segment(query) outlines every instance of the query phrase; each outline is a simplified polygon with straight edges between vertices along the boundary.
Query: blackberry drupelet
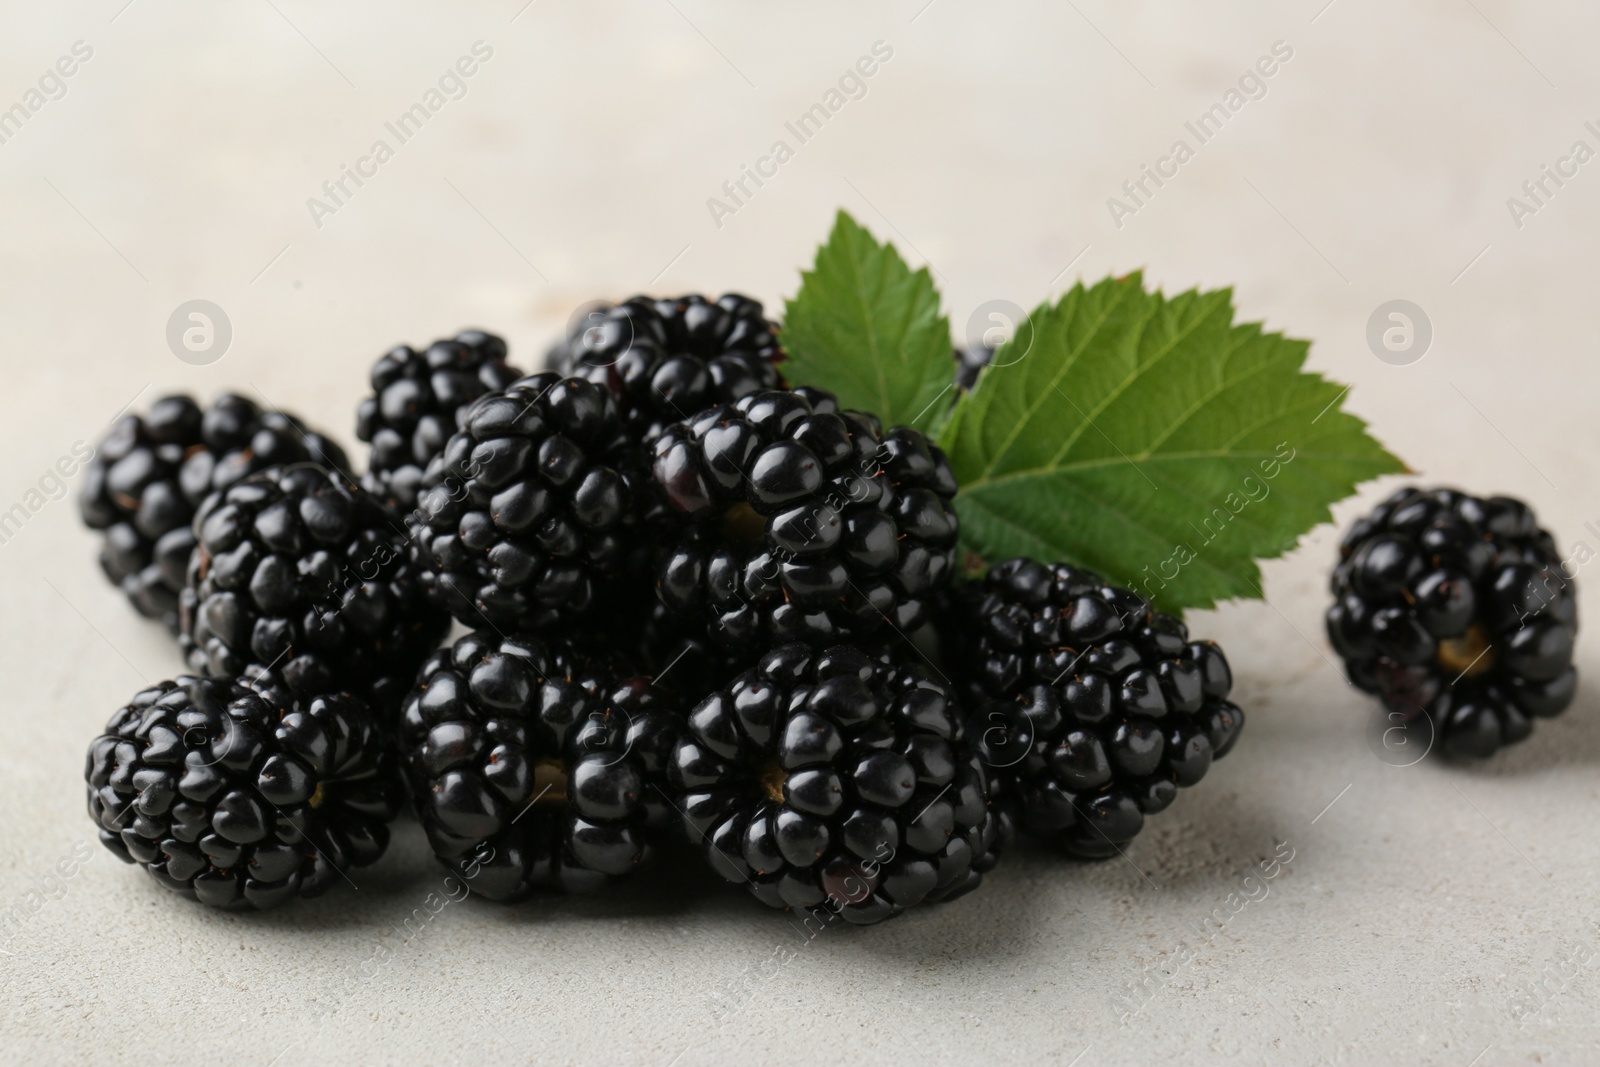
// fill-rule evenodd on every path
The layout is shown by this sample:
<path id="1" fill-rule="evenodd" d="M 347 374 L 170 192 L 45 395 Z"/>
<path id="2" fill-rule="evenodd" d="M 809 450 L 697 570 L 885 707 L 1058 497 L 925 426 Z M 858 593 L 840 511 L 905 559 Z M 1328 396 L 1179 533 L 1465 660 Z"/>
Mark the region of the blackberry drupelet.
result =
<path id="1" fill-rule="evenodd" d="M 505 636 L 479 630 L 430 656 L 401 714 L 403 760 L 424 829 L 439 860 L 456 871 L 473 870 L 471 889 L 491 899 L 513 900 L 541 887 L 575 892 L 593 889 L 649 863 L 657 835 L 671 821 L 661 788 L 666 761 L 682 725 L 670 696 L 646 682 L 597 663 L 580 664 L 569 647 L 528 634 Z"/>
<path id="2" fill-rule="evenodd" d="M 311 464 L 268 469 L 209 497 L 194 519 L 198 542 L 189 562 L 188 585 L 181 598 L 180 642 L 192 670 L 214 676 L 237 676 L 252 666 L 275 668 L 295 692 L 308 695 L 348 687 L 372 699 L 382 713 L 397 708 L 396 675 L 408 689 L 417 665 L 445 634 L 448 618 L 427 602 L 398 523 L 376 499 L 338 475 Z"/>
<path id="3" fill-rule="evenodd" d="M 698 294 L 659 300 L 639 295 L 604 311 L 554 351 L 552 369 L 602 383 L 616 395 L 631 439 L 648 445 L 668 425 L 693 416 L 716 404 L 731 404 L 752 393 L 782 387 L 783 381 L 775 364 L 782 359 L 774 324 L 765 319 L 761 303 L 731 292 L 711 301 Z"/>
<path id="4" fill-rule="evenodd" d="M 89 813 L 99 827 L 101 843 L 124 860 L 142 866 L 163 886 L 214 907 L 267 909 L 296 896 L 312 898 L 347 876 L 348 869 L 372 864 L 388 844 L 388 823 L 400 810 L 404 794 L 395 758 L 374 716 L 360 699 L 345 693 L 298 698 L 268 673 L 248 680 L 183 677 L 146 689 L 112 717 L 104 734 L 89 747 L 86 771 Z"/>
<path id="5" fill-rule="evenodd" d="M 1210 641 L 1191 641 L 1181 620 L 1153 610 L 1144 598 L 1083 569 L 1016 558 L 993 565 L 983 579 L 963 589 L 958 617 L 946 620 L 966 650 L 974 709 L 972 729 L 978 749 L 1004 795 L 1016 801 L 1024 830 L 1059 842 L 1071 855 L 1105 859 L 1136 836 L 1148 815 L 1164 810 L 1175 799 L 1177 788 L 1195 784 L 1236 742 L 1243 725 L 1243 712 L 1227 700 L 1233 678 L 1221 649 Z"/>
<path id="6" fill-rule="evenodd" d="M 1533 718 L 1558 716 L 1574 698 L 1577 676 L 1571 658 L 1577 626 L 1575 585 L 1563 566 L 1554 541 L 1523 502 L 1506 497 L 1478 498 L 1455 490 L 1406 487 L 1348 529 L 1330 582 L 1335 601 L 1327 615 L 1327 630 L 1355 685 L 1379 697 L 1390 713 L 1408 721 L 1426 714 L 1446 755 L 1483 758 L 1530 735 Z"/>
<path id="7" fill-rule="evenodd" d="M 714 869 L 770 906 L 809 909 L 825 904 L 852 923 L 877 923 L 923 901 L 950 899 L 975 888 L 994 864 L 1011 826 L 1003 809 L 991 809 L 985 768 L 966 744 L 961 714 L 950 689 L 919 665 L 899 665 L 846 645 L 819 651 L 798 643 L 777 648 L 726 687 L 704 698 L 689 715 L 688 733 L 672 754 L 669 773 L 687 837 L 704 850 Z"/>
<path id="8" fill-rule="evenodd" d="M 204 411 L 189 396 L 175 395 L 157 400 L 145 415 L 125 414 L 101 442 L 88 466 L 80 498 L 81 516 L 88 527 L 106 532 L 99 560 L 108 578 L 122 589 L 139 614 L 162 621 L 176 634 L 178 630 L 178 602 L 194 538 L 190 521 L 207 494 L 271 465 L 310 461 L 343 470 L 348 461 L 338 445 L 285 412 L 262 411 L 247 398 L 223 393 Z"/>
<path id="9" fill-rule="evenodd" d="M 953 570 L 958 524 L 951 502 L 957 487 L 945 455 L 919 432 L 900 426 L 885 433 L 873 415 L 839 409 L 834 397 L 817 389 L 757 392 L 730 406 L 720 406 L 666 430 L 654 444 L 654 484 L 680 519 L 682 530 L 669 536 L 657 588 L 664 604 L 686 618 L 703 620 L 713 641 L 748 657 L 787 641 L 800 640 L 819 646 L 871 635 L 891 626 L 907 632 L 927 621 L 927 598 L 947 584 Z"/>
<path id="10" fill-rule="evenodd" d="M 479 398 L 461 415 L 461 427 L 429 469 L 413 520 L 413 553 L 431 597 L 466 625 L 545 629 L 580 617 L 590 610 L 603 579 L 618 572 L 625 563 L 635 492 L 627 470 L 632 459 L 611 394 L 587 380 L 543 372 Z"/>
<path id="11" fill-rule="evenodd" d="M 357 410 L 357 437 L 371 444 L 367 473 L 362 478 L 362 486 L 396 512 L 408 512 L 415 508 L 424 472 L 458 428 L 458 413 L 484 393 L 501 389 L 524 375 L 506 362 L 507 346 L 502 338 L 479 330 L 464 330 L 452 338 L 435 341 L 423 353 L 403 344 L 376 360 L 370 376 L 374 394 L 362 400 Z"/>

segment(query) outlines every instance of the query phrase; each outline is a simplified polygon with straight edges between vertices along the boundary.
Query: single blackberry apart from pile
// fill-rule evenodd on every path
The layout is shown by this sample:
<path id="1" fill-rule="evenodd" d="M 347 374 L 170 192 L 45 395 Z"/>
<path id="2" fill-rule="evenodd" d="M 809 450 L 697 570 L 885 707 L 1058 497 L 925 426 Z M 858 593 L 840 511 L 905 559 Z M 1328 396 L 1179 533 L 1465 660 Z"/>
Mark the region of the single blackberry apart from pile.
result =
<path id="1" fill-rule="evenodd" d="M 1578 680 L 1572 659 L 1577 623 L 1575 585 L 1563 566 L 1554 541 L 1523 502 L 1507 497 L 1478 498 L 1455 490 L 1406 488 L 1397 492 L 1347 530 L 1330 584 L 1335 600 L 1326 617 L 1329 638 L 1345 661 L 1351 682 L 1380 698 L 1389 711 L 1407 721 L 1426 714 L 1445 753 L 1461 757 L 1485 757 L 1530 735 L 1532 718 L 1558 716 L 1572 701 Z"/>
<path id="2" fill-rule="evenodd" d="M 629 678 L 600 664 L 578 664 L 570 648 L 535 636 L 479 631 L 430 656 L 401 714 L 403 760 L 424 828 L 437 857 L 454 871 L 472 871 L 471 889 L 491 899 L 512 900 L 540 887 L 587 891 L 649 864 L 658 831 L 670 823 L 661 788 L 666 762 L 682 726 L 670 696 L 641 679 Z"/>
<path id="3" fill-rule="evenodd" d="M 1145 599 L 1086 570 L 1019 557 L 995 564 L 981 581 L 964 590 L 956 632 L 968 655 L 975 707 L 971 732 L 1001 792 L 1018 803 L 1024 829 L 1059 842 L 1069 853 L 1084 858 L 1107 858 L 1138 834 L 1146 817 L 1171 805 L 1178 787 L 1194 785 L 1236 742 L 1243 725 L 1243 712 L 1227 700 L 1233 678 L 1221 649 L 1210 641 L 1190 641 L 1182 621 L 1152 609 Z"/>
<path id="4" fill-rule="evenodd" d="M 413 522 L 414 554 L 432 598 L 467 626 L 546 628 L 581 616 L 590 609 L 603 578 L 620 571 L 628 552 L 626 529 L 633 520 L 634 488 L 627 473 L 632 456 L 611 394 L 587 380 L 542 372 L 479 398 L 461 415 L 461 427 L 426 474 Z"/>
<path id="5" fill-rule="evenodd" d="M 668 425 L 690 417 L 716 404 L 730 404 L 752 393 L 783 386 L 776 364 L 782 357 L 773 323 L 766 320 L 760 302 L 731 292 L 711 301 L 698 294 L 659 300 L 639 295 L 597 314 L 597 321 L 589 321 L 553 353 L 553 369 L 604 384 L 617 396 L 629 434 L 636 441 L 649 444 Z"/>
<path id="6" fill-rule="evenodd" d="M 178 601 L 194 539 L 190 521 L 206 496 L 268 466 L 308 461 L 343 470 L 348 462 L 338 445 L 283 411 L 262 411 L 247 398 L 223 393 L 204 411 L 189 396 L 175 395 L 157 400 L 145 415 L 124 415 L 98 445 L 86 473 L 79 506 L 85 525 L 106 532 L 99 560 L 108 578 L 122 589 L 139 614 L 163 621 L 175 634 L 178 629 Z"/>
<path id="7" fill-rule="evenodd" d="M 927 598 L 948 584 L 953 569 L 958 523 L 951 502 L 957 487 L 945 455 L 919 432 L 900 426 L 885 433 L 875 416 L 839 408 L 834 396 L 816 389 L 757 392 L 730 406 L 719 406 L 664 431 L 653 447 L 654 484 L 681 521 L 681 533 L 670 534 L 657 587 L 664 604 L 681 615 L 705 621 L 711 639 L 742 654 L 753 654 L 793 639 L 820 646 L 870 635 L 889 625 L 907 632 L 927 621 Z"/>
<path id="8" fill-rule="evenodd" d="M 351 687 L 391 714 L 412 681 L 417 664 L 442 639 L 449 620 L 426 601 L 420 581 L 408 557 L 405 533 L 377 500 L 336 473 L 304 463 L 263 471 L 210 496 L 195 517 L 198 542 L 189 562 L 188 584 L 181 598 L 180 642 L 192 670 L 214 676 L 238 676 L 252 666 L 274 668 L 297 693 L 312 694 Z"/>
<path id="9" fill-rule="evenodd" d="M 312 897 L 383 855 L 388 842 L 388 823 L 399 812 L 404 794 L 395 759 L 372 713 L 360 699 L 344 693 L 298 698 L 268 673 L 249 680 L 182 677 L 146 689 L 112 717 L 104 733 L 89 748 L 86 771 L 88 808 L 104 845 L 127 862 L 140 864 L 163 886 L 214 907 L 267 909 L 296 896 Z"/>
<path id="10" fill-rule="evenodd" d="M 687 836 L 727 880 L 748 885 L 754 896 L 770 906 L 808 909 L 826 905 L 851 923 L 879 922 L 921 902 L 951 899 L 976 887 L 995 862 L 1011 828 L 1003 809 L 991 809 L 985 769 L 964 740 L 962 715 L 949 688 L 919 665 L 899 665 L 846 645 L 819 652 L 799 643 L 778 647 L 726 687 L 704 698 L 688 716 L 688 734 L 673 753 L 669 771 Z"/>
<path id="11" fill-rule="evenodd" d="M 506 362 L 507 346 L 502 338 L 479 330 L 464 330 L 452 338 L 435 341 L 423 353 L 403 344 L 376 360 L 370 375 L 373 394 L 358 405 L 356 436 L 371 445 L 367 472 L 363 475 L 362 486 L 394 510 L 404 512 L 414 509 L 424 473 L 458 428 L 458 412 L 484 393 L 504 388 L 524 375 Z"/>

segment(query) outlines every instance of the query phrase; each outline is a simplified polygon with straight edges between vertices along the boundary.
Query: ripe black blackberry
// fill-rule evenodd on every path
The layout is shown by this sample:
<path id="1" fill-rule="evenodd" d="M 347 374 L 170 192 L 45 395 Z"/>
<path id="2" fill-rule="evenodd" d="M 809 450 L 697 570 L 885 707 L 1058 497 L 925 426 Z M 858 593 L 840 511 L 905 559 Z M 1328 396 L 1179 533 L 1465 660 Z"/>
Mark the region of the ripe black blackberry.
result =
<path id="1" fill-rule="evenodd" d="M 189 562 L 188 584 L 181 598 L 180 642 L 192 670 L 214 676 L 236 676 L 253 666 L 275 668 L 296 693 L 311 694 L 351 687 L 391 712 L 422 658 L 438 644 L 449 624 L 444 613 L 429 605 L 408 554 L 405 533 L 377 500 L 336 473 L 304 463 L 263 471 L 210 496 L 195 517 L 198 542 Z"/>
<path id="2" fill-rule="evenodd" d="M 467 626 L 546 628 L 581 616 L 591 608 L 600 582 L 624 564 L 635 493 L 626 470 L 632 458 L 613 399 L 605 389 L 586 380 L 542 372 L 480 397 L 461 415 L 461 427 L 427 471 L 413 518 L 413 553 L 431 597 Z"/>
<path id="3" fill-rule="evenodd" d="M 840 409 L 833 396 L 818 389 L 757 392 L 730 406 L 719 406 L 664 431 L 653 447 L 654 484 L 682 521 L 680 533 L 670 535 L 657 586 L 663 603 L 682 616 L 705 621 L 712 640 L 742 655 L 752 655 L 786 641 L 797 640 L 820 646 L 871 635 L 891 626 L 907 632 L 927 621 L 927 598 L 948 583 L 953 569 L 958 523 L 951 502 L 957 487 L 945 455 L 919 432 L 900 426 L 885 433 L 875 416 Z"/>
<path id="4" fill-rule="evenodd" d="M 1448 488 L 1425 490 L 1408 487 L 1397 492 L 1345 533 L 1330 585 L 1336 601 L 1327 613 L 1327 631 L 1357 687 L 1379 696 L 1390 712 L 1407 721 L 1426 714 L 1445 754 L 1481 758 L 1530 735 L 1532 717 L 1554 717 L 1574 698 L 1577 676 L 1571 661 L 1577 626 L 1575 587 L 1550 536 L 1523 502 L 1505 497 L 1479 498 Z"/>
<path id="5" fill-rule="evenodd" d="M 590 890 L 648 864 L 655 851 L 654 840 L 671 815 L 660 790 L 666 760 L 682 726 L 671 697 L 644 680 L 620 674 L 603 663 L 580 663 L 569 647 L 529 634 L 508 636 L 481 630 L 430 656 L 402 712 L 403 760 L 424 829 L 439 860 L 456 871 L 472 870 L 471 889 L 487 897 L 509 901 L 540 887 L 576 892 Z"/>
<path id="6" fill-rule="evenodd" d="M 183 677 L 144 690 L 110 719 L 105 733 L 90 745 L 87 762 L 88 808 L 104 845 L 125 861 L 142 865 L 161 885 L 211 906 L 268 909 L 294 896 L 315 897 L 355 868 L 372 864 L 388 844 L 388 822 L 398 813 L 404 794 L 395 758 L 373 714 L 359 698 L 344 693 L 298 698 L 269 673 L 248 680 Z"/>
<path id="7" fill-rule="evenodd" d="M 308 461 L 343 470 L 348 461 L 338 445 L 283 411 L 262 411 L 247 398 L 223 393 L 204 411 L 189 396 L 173 395 L 157 400 L 145 415 L 125 414 L 99 444 L 86 471 L 79 507 L 86 526 L 106 532 L 99 560 L 108 578 L 122 589 L 141 616 L 162 620 L 175 634 L 178 630 L 178 601 L 194 537 L 191 527 L 192 516 L 208 494 L 271 465 Z"/>
<path id="8" fill-rule="evenodd" d="M 728 881 L 744 884 L 768 906 L 811 909 L 824 904 L 852 923 L 877 923 L 923 901 L 949 900 L 976 887 L 995 862 L 1011 828 L 1004 810 L 990 808 L 987 776 L 975 753 L 966 745 L 961 714 L 950 689 L 919 665 L 899 665 L 846 645 L 820 652 L 797 643 L 777 648 L 726 687 L 704 698 L 689 715 L 688 734 L 673 752 L 669 772 L 688 837 Z"/>
<path id="9" fill-rule="evenodd" d="M 375 362 L 370 377 L 374 394 L 362 400 L 357 410 L 357 437 L 371 445 L 367 472 L 362 477 L 362 487 L 399 513 L 414 509 L 424 473 L 458 428 L 458 413 L 479 396 L 503 388 L 524 375 L 506 362 L 507 346 L 502 338 L 479 330 L 463 330 L 453 338 L 437 340 L 421 353 L 406 345 L 396 347 Z"/>
<path id="10" fill-rule="evenodd" d="M 637 296 L 595 314 L 553 352 L 552 368 L 606 385 L 617 397 L 629 435 L 641 444 L 653 441 L 667 425 L 686 419 L 716 404 L 731 404 L 752 393 L 783 387 L 776 363 L 783 358 L 773 323 L 766 321 L 761 303 L 733 292 L 711 301 L 697 293 L 669 300 Z"/>
<path id="11" fill-rule="evenodd" d="M 975 708 L 971 732 L 1001 792 L 1017 801 L 1025 830 L 1058 841 L 1069 853 L 1086 859 L 1111 857 L 1140 831 L 1146 817 L 1171 805 L 1178 787 L 1194 785 L 1235 744 L 1243 724 L 1243 712 L 1227 700 L 1233 678 L 1221 649 L 1210 641 L 1191 641 L 1181 620 L 1153 610 L 1144 598 L 1083 569 L 1016 558 L 993 565 L 983 579 L 964 589 L 958 616 L 945 620 L 966 652 Z"/>

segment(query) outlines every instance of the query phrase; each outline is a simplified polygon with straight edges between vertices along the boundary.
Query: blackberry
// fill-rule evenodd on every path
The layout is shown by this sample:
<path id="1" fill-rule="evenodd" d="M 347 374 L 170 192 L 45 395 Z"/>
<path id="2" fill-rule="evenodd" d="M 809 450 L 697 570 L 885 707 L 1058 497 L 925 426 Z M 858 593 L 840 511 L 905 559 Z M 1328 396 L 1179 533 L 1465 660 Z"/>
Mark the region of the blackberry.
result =
<path id="1" fill-rule="evenodd" d="M 207 495 L 270 465 L 308 461 L 343 470 L 348 461 L 338 445 L 283 411 L 262 411 L 247 398 L 223 393 L 204 411 L 189 396 L 173 395 L 157 400 L 145 415 L 124 415 L 99 444 L 87 469 L 80 497 L 80 512 L 86 525 L 105 534 L 99 562 L 110 581 L 121 588 L 140 615 L 161 621 L 176 634 L 178 630 L 178 602 L 194 537 L 190 521 Z"/>
<path id="2" fill-rule="evenodd" d="M 768 906 L 810 909 L 824 904 L 852 923 L 876 923 L 919 903 L 953 898 L 976 887 L 995 862 L 1010 826 L 1002 810 L 990 808 L 985 770 L 966 740 L 954 692 L 920 665 L 900 665 L 847 645 L 819 652 L 799 643 L 778 647 L 726 687 L 704 698 L 689 714 L 687 735 L 672 753 L 669 772 L 686 833 L 728 881 L 744 884 Z"/>
<path id="3" fill-rule="evenodd" d="M 188 585 L 181 598 L 180 642 L 192 670 L 214 676 L 235 676 L 254 666 L 275 668 L 295 691 L 306 695 L 349 686 L 378 701 L 395 700 L 393 676 L 404 675 L 408 686 L 417 663 L 442 639 L 449 620 L 425 601 L 421 583 L 409 559 L 404 535 L 376 499 L 335 473 L 310 464 L 268 469 L 210 496 L 194 519 L 198 542 L 189 562 Z"/>
<path id="4" fill-rule="evenodd" d="M 593 605 L 599 584 L 625 562 L 634 496 L 633 479 L 624 473 L 630 458 L 613 397 L 603 388 L 583 379 L 542 372 L 480 397 L 461 416 L 461 427 L 429 469 L 413 520 L 413 553 L 431 597 L 468 626 L 544 628 L 584 615 Z"/>
<path id="5" fill-rule="evenodd" d="M 619 675 L 603 664 L 581 663 L 570 648 L 529 634 L 507 636 L 481 630 L 430 656 L 401 714 L 403 760 L 424 829 L 439 860 L 456 870 L 474 867 L 472 890 L 493 899 L 512 900 L 540 887 L 586 892 L 650 863 L 658 830 L 668 824 L 670 813 L 660 789 L 666 759 L 681 726 L 671 698 L 644 680 Z"/>
<path id="6" fill-rule="evenodd" d="M 360 699 L 344 693 L 298 698 L 269 673 L 248 680 L 182 676 L 142 691 L 112 717 L 105 731 L 89 748 L 86 773 L 89 812 L 106 847 L 127 862 L 141 865 L 164 887 L 214 907 L 267 909 L 294 897 L 315 897 L 355 868 L 374 863 L 387 848 L 389 822 L 402 806 L 403 790 L 396 761 L 372 713 Z"/>
<path id="7" fill-rule="evenodd" d="M 1243 725 L 1243 712 L 1227 700 L 1233 678 L 1221 649 L 1210 641 L 1190 641 L 1182 621 L 1155 610 L 1137 593 L 1110 585 L 1091 571 L 1018 557 L 993 565 L 983 579 L 964 589 L 959 617 L 946 623 L 957 627 L 968 656 L 968 683 L 973 693 L 975 742 L 1002 792 L 1019 803 L 1022 826 L 1034 835 L 1058 841 L 1071 855 L 1105 859 L 1137 835 L 1146 817 L 1170 806 L 1178 788 L 1193 785 L 1235 744 Z"/>
<path id="8" fill-rule="evenodd" d="M 982 370 L 992 362 L 996 349 L 981 343 L 969 345 L 966 349 L 958 347 L 953 350 L 953 357 L 956 363 L 955 378 L 958 389 L 965 391 L 972 391 Z"/>
<path id="9" fill-rule="evenodd" d="M 714 405 L 732 403 L 754 392 L 783 387 L 776 364 L 782 357 L 774 324 L 766 320 L 760 302 L 731 292 L 712 301 L 698 294 L 659 300 L 639 295 L 600 313 L 553 352 L 552 369 L 586 378 L 608 387 L 617 397 L 630 438 L 643 444 L 653 441 L 666 426 L 690 417 Z"/>
<path id="10" fill-rule="evenodd" d="M 1391 715 L 1407 722 L 1425 714 L 1445 753 L 1460 757 L 1485 757 L 1530 735 L 1532 718 L 1558 716 L 1572 701 L 1578 681 L 1571 659 L 1577 626 L 1575 585 L 1563 566 L 1554 541 L 1523 502 L 1507 497 L 1478 498 L 1449 488 L 1425 490 L 1407 487 L 1395 493 L 1345 533 L 1331 581 L 1334 603 L 1327 613 L 1327 631 L 1356 686 L 1379 697 Z"/>
<path id="11" fill-rule="evenodd" d="M 663 602 L 678 615 L 705 621 L 713 641 L 746 656 L 794 639 L 820 646 L 874 634 L 887 625 L 908 632 L 927 620 L 927 598 L 948 583 L 953 568 L 958 525 L 951 501 L 957 487 L 945 455 L 919 432 L 900 426 L 885 433 L 873 415 L 840 409 L 833 396 L 816 389 L 760 392 L 667 429 L 654 444 L 653 480 L 684 526 L 671 536 L 659 570 L 658 590 Z"/>
<path id="12" fill-rule="evenodd" d="M 435 341 L 423 353 L 403 344 L 376 360 L 370 375 L 374 395 L 363 399 L 357 409 L 357 438 L 371 444 L 367 471 L 360 484 L 398 513 L 414 510 L 424 472 L 458 428 L 457 413 L 484 393 L 503 388 L 524 375 L 506 362 L 507 346 L 502 338 L 479 330 L 464 330 L 452 338 Z"/>

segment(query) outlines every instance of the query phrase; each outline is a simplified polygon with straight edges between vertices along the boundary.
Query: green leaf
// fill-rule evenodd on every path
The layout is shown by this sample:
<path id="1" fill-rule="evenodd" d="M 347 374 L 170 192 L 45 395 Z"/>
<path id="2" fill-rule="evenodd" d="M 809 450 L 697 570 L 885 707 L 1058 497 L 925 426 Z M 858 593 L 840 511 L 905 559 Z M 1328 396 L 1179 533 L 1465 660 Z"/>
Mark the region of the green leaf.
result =
<path id="1" fill-rule="evenodd" d="M 783 368 L 791 383 L 820 387 L 836 394 L 843 407 L 873 412 L 888 426 L 902 424 L 928 429 L 937 426 L 947 412 L 954 393 L 951 333 L 947 319 L 940 313 L 940 298 L 926 267 L 913 272 L 891 245 L 881 244 L 842 210 L 827 242 L 819 248 L 813 269 L 803 273 L 800 292 L 787 304 L 781 339 L 788 359 Z"/>
<path id="2" fill-rule="evenodd" d="M 1302 369 L 1309 345 L 1248 323 L 1235 324 L 1231 290 L 1183 293 L 1170 299 L 1144 290 L 1140 274 L 1074 288 L 1054 304 L 1039 307 L 961 401 L 940 435 L 962 488 L 956 500 L 965 548 L 987 563 L 1020 554 L 1083 565 L 1149 596 L 1163 611 L 1210 605 L 1227 597 L 1261 597 L 1258 559 L 1281 556 L 1311 527 L 1330 519 L 1329 505 L 1351 493 L 1359 482 L 1406 468 L 1366 432 L 1364 422 L 1340 409 L 1346 388 Z"/>

